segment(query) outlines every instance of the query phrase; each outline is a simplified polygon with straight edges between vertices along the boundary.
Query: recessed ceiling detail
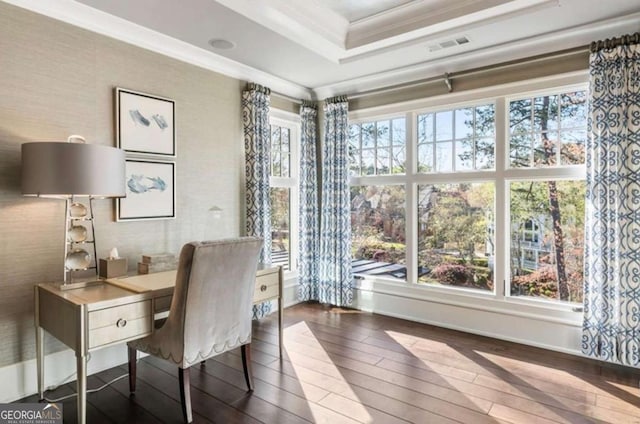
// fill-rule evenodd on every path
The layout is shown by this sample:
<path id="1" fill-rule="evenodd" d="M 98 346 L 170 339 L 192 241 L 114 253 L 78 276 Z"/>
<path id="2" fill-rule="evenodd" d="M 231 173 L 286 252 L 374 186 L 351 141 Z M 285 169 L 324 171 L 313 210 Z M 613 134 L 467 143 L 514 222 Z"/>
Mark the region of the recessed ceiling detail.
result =
<path id="1" fill-rule="evenodd" d="M 379 88 L 572 48 L 587 46 L 592 41 L 637 32 L 640 19 L 640 2 L 633 0 L 604 1 L 600 0 L 184 0 L 180 2 L 173 0 L 1 0 L 95 32 L 239 79 L 254 81 L 291 96 L 305 98 L 314 95 L 321 98 Z M 238 47 L 226 50 L 212 48 L 209 42 L 212 37 L 232 41 Z"/>

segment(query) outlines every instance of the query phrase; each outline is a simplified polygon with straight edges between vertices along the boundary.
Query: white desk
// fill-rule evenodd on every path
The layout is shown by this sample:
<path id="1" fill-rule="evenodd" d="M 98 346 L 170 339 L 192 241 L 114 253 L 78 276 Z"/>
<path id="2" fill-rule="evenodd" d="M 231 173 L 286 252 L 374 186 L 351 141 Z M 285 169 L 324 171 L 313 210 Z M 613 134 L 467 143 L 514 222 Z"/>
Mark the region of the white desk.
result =
<path id="1" fill-rule="evenodd" d="M 44 331 L 48 332 L 75 351 L 77 364 L 78 424 L 86 424 L 86 361 L 88 353 L 109 346 L 147 336 L 153 332 L 155 315 L 169 310 L 175 282 L 176 270 L 157 273 L 133 276 L 127 278 L 106 280 L 101 284 L 70 290 L 59 290 L 59 284 L 49 283 L 38 284 L 35 288 L 35 312 L 38 388 L 39 399 L 44 398 Z M 283 272 L 281 267 L 259 265 L 256 275 L 256 282 L 254 296 L 254 304 L 274 299 L 278 300 L 279 348 L 282 358 L 282 319 L 283 309 L 282 290 Z"/>

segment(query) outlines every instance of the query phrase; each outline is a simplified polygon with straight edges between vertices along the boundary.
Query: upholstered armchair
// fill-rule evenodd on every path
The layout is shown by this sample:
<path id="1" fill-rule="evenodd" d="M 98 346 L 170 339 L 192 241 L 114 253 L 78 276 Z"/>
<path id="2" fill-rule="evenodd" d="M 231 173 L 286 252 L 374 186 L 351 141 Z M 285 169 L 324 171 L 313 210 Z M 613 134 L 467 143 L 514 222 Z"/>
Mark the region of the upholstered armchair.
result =
<path id="1" fill-rule="evenodd" d="M 204 242 L 192 242 L 183 246 L 180 255 L 175 288 L 168 318 L 164 324 L 148 337 L 129 342 L 129 381 L 131 393 L 135 392 L 137 350 L 171 361 L 179 367 L 179 378 L 183 415 L 187 423 L 192 422 L 189 375 L 189 367 L 202 362 L 209 358 L 240 346 L 247 389 L 252 390 L 250 366 L 251 312 L 258 257 L 262 244 L 262 239 L 253 237 Z"/>

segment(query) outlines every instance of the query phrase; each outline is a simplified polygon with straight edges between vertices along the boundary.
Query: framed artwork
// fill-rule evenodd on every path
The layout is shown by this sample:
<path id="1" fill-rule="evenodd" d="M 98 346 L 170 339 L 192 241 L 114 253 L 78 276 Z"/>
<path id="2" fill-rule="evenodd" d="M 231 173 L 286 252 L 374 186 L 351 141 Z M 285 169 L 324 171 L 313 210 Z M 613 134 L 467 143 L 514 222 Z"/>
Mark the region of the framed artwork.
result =
<path id="1" fill-rule="evenodd" d="M 175 218 L 175 162 L 158 161 L 141 159 L 128 159 L 125 164 L 126 182 L 126 197 L 117 199 L 117 221 L 127 221 L 157 219 L 170 219 Z"/>
<path id="2" fill-rule="evenodd" d="M 175 101 L 168 99 L 117 87 L 115 91 L 116 103 L 116 128 L 117 146 L 130 154 L 155 155 L 176 157 L 175 116 Z"/>

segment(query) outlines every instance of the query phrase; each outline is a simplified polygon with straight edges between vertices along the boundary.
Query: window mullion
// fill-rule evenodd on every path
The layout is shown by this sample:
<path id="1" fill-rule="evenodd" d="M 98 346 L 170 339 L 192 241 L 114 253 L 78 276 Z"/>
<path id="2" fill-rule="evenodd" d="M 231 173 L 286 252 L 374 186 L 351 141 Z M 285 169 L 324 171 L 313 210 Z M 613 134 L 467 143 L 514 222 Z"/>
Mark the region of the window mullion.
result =
<path id="1" fill-rule="evenodd" d="M 407 283 L 417 283 L 418 251 L 418 236 L 417 185 L 411 182 L 411 178 L 405 178 L 405 190 L 406 206 L 405 215 L 406 219 L 405 226 L 405 234 L 406 240 L 405 249 L 405 253 L 407 272 Z M 405 122 L 406 136 L 405 152 L 406 151 L 407 176 L 413 176 L 417 171 L 417 146 L 418 142 L 417 135 L 417 114 L 412 112 L 406 114 Z"/>
<path id="2" fill-rule="evenodd" d="M 495 296 L 499 299 L 503 299 L 506 294 L 508 284 L 509 266 L 508 260 L 509 256 L 508 250 L 510 231 L 509 224 L 510 220 L 509 215 L 509 205 L 507 192 L 508 186 L 505 180 L 505 170 L 508 166 L 507 160 L 509 147 L 507 133 L 508 119 L 507 114 L 506 99 L 502 97 L 496 100 L 495 123 L 496 139 L 495 152 L 496 156 L 495 160 L 496 166 L 495 197 L 494 235 L 495 251 L 493 261 L 495 291 Z"/>

